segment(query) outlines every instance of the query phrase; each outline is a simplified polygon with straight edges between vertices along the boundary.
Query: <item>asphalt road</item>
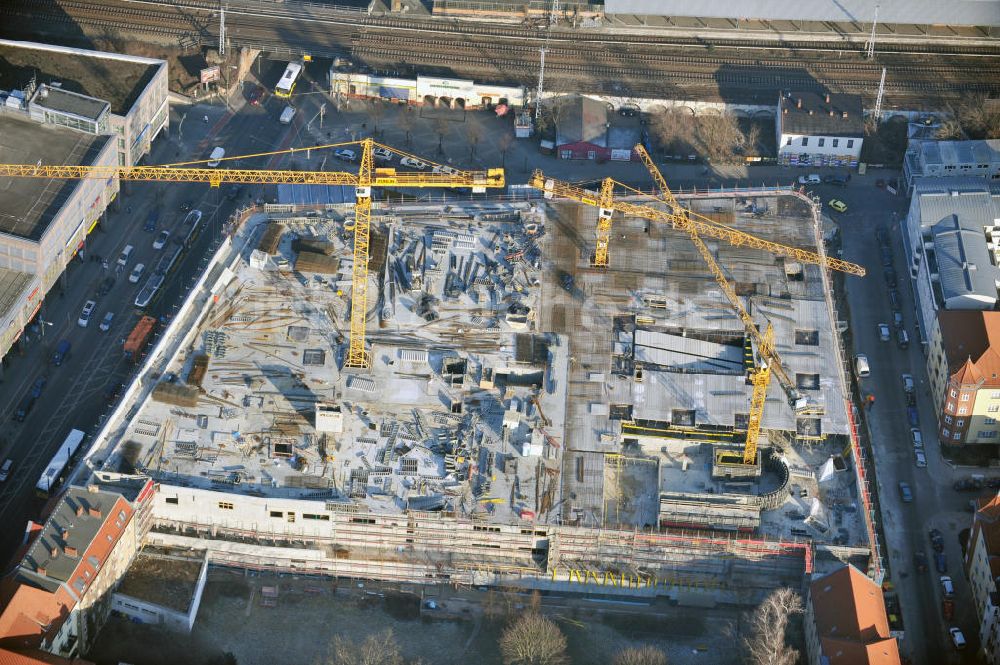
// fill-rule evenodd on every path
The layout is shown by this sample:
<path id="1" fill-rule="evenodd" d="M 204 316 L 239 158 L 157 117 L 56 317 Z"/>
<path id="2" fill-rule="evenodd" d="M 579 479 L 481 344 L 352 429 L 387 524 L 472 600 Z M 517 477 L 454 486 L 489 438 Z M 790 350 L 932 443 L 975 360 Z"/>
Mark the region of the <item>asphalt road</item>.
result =
<path id="1" fill-rule="evenodd" d="M 900 595 L 905 633 L 904 647 L 915 665 L 972 662 L 978 643 L 975 614 L 963 568 L 958 533 L 970 524 L 971 515 L 963 510 L 970 497 L 952 490 L 954 478 L 973 472 L 955 468 L 942 458 L 936 435 L 936 420 L 926 375 L 926 366 L 915 325 L 913 297 L 902 250 L 899 223 L 905 216 L 909 198 L 891 195 L 875 187 L 873 178 L 855 177 L 847 189 L 815 188 L 826 199 L 836 196 L 850 206 L 846 214 L 830 213 L 841 225 L 845 258 L 862 264 L 869 270 L 865 279 L 847 278 L 847 291 L 854 348 L 848 353 L 865 353 L 871 361 L 871 376 L 860 381 L 861 393 L 874 395 L 876 401 L 863 417 L 868 424 L 877 471 L 880 521 L 886 534 L 890 579 Z M 888 229 L 905 327 L 912 343 L 904 350 L 896 342 L 889 292 L 875 230 L 880 224 Z M 941 589 L 927 532 L 934 526 L 944 533 L 948 572 L 955 584 L 955 618 L 948 624 L 941 615 Z M 913 374 L 927 467 L 917 469 L 901 375 Z M 947 631 L 948 625 L 960 626 L 969 644 L 963 655 L 953 649 Z M 918 573 L 913 558 L 917 551 L 925 552 L 929 570 Z M 894 338 L 887 342 L 880 341 L 877 324 L 887 322 Z M 907 482 L 913 493 L 913 503 L 903 503 L 898 483 Z"/>
<path id="2" fill-rule="evenodd" d="M 102 226 L 88 237 L 82 259 L 74 260 L 67 269 L 64 293 L 57 287 L 47 296 L 39 318 L 50 323 L 27 329 L 20 352 L 9 353 L 0 388 L 0 461 L 10 457 L 14 462 L 10 480 L 0 485 L 0 561 L 7 561 L 22 541 L 26 521 L 39 518 L 45 502 L 35 496 L 34 487 L 52 456 L 72 428 L 93 435 L 114 403 L 106 398 L 107 389 L 128 381 L 137 367 L 122 354 L 122 342 L 142 314 L 171 318 L 207 261 L 226 219 L 237 205 L 270 190 L 244 188 L 239 200 L 229 200 L 227 187 L 214 189 L 198 183 L 127 183 Z M 212 145 L 223 144 L 229 154 L 242 154 L 276 148 L 293 129 L 275 121 L 283 106 L 271 100 L 261 107 L 245 107 L 232 116 L 222 104 L 172 108 L 171 135 L 158 138 L 146 163 L 157 164 L 204 158 Z M 160 229 L 178 229 L 185 215 L 180 208 L 184 200 L 203 212 L 202 229 L 145 312 L 135 309 L 134 299 L 164 251 L 151 246 Z M 16 406 L 39 376 L 48 377 L 44 391 L 22 424 L 11 420 Z M 68 359 L 58 368 L 50 363 L 52 352 L 61 338 L 73 344 Z M 98 304 L 87 328 L 78 326 L 77 319 L 86 300 L 95 299 Z M 135 248 L 127 267 L 117 275 L 115 263 L 122 249 L 130 243 Z M 161 210 L 157 232 L 143 231 L 148 212 L 155 207 Z M 137 284 L 129 283 L 128 274 L 138 262 L 146 265 L 146 272 Z M 98 328 L 107 311 L 115 314 L 111 328 L 107 333 Z M 97 295 L 103 281 L 113 277 L 114 284 L 106 295 Z M 105 270 L 95 256 L 108 257 L 109 269 Z"/>

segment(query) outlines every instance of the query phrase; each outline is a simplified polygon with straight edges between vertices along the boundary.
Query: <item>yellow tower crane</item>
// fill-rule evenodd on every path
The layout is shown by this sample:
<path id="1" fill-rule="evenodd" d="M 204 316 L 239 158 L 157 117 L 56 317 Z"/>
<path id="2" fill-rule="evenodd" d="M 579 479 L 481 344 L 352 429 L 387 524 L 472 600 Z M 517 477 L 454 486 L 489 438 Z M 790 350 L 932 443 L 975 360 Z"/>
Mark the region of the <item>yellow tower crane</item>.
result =
<path id="1" fill-rule="evenodd" d="M 34 178 L 77 179 L 104 179 L 114 177 L 129 181 L 182 182 L 204 182 L 215 188 L 224 183 L 354 185 L 356 193 L 351 304 L 350 338 L 345 366 L 355 368 L 371 367 L 371 359 L 365 344 L 367 309 L 369 242 L 372 202 L 372 189 L 377 187 L 424 188 L 470 187 L 474 192 L 503 187 L 505 183 L 503 168 L 494 168 L 483 171 L 463 171 L 431 162 L 378 143 L 369 138 L 358 141 L 280 151 L 228 157 L 219 161 L 227 161 L 354 145 L 362 148 L 359 174 L 344 172 L 210 168 L 202 166 L 207 160 L 155 166 L 69 166 L 34 164 L 0 164 L 0 176 Z M 412 157 L 430 165 L 432 173 L 398 171 L 393 168 L 374 167 L 373 151 L 374 147 L 382 147 L 398 155 Z"/>
<path id="2" fill-rule="evenodd" d="M 704 235 L 728 242 L 733 245 L 755 247 L 775 255 L 787 257 L 860 276 L 865 275 L 865 269 L 857 264 L 822 256 L 817 253 L 765 240 L 727 226 L 693 212 L 681 205 L 670 191 L 662 175 L 643 146 L 637 145 L 636 150 L 659 189 L 657 198 L 668 206 L 667 212 L 647 205 L 626 202 L 614 197 L 614 188 L 618 185 L 637 194 L 643 194 L 609 178 L 604 179 L 600 191 L 596 193 L 545 176 L 541 171 L 535 171 L 530 181 L 531 185 L 542 190 L 547 198 L 564 197 L 599 208 L 594 266 L 609 266 L 610 236 L 614 210 L 653 221 L 667 223 L 675 228 L 686 231 L 730 303 L 741 319 L 748 334 L 756 341 L 760 362 L 750 375 L 753 390 L 743 460 L 744 464 L 755 464 L 761 420 L 771 373 L 776 374 L 791 402 L 798 398 L 797 388 L 785 370 L 775 349 L 773 328 L 769 322 L 764 333 L 760 331 L 700 236 Z"/>

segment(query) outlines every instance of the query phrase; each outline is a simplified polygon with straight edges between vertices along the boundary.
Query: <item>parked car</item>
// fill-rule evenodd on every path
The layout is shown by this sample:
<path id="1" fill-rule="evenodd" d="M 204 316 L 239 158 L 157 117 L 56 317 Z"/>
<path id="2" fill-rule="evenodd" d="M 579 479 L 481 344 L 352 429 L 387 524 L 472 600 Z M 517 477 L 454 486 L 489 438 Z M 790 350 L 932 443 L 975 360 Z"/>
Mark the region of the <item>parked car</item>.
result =
<path id="1" fill-rule="evenodd" d="M 67 356 L 71 348 L 71 344 L 68 340 L 62 339 L 58 344 L 54 353 L 53 353 L 51 361 L 56 366 L 60 366 Z"/>
<path id="2" fill-rule="evenodd" d="M 888 233 L 886 227 L 880 226 L 876 228 L 876 238 L 880 246 L 884 247 L 888 247 L 889 238 Z"/>
<path id="3" fill-rule="evenodd" d="M 928 533 L 932 546 L 935 552 L 943 552 L 944 542 L 942 533 L 937 529 L 931 528 Z"/>
<path id="4" fill-rule="evenodd" d="M 900 329 L 904 327 L 904 319 L 901 311 L 893 311 L 893 324 L 895 328 Z"/>
<path id="5" fill-rule="evenodd" d="M 898 291 L 894 289 L 890 289 L 889 294 L 890 304 L 893 309 L 898 309 L 900 306 L 900 300 Z"/>
<path id="6" fill-rule="evenodd" d="M 917 408 L 914 406 L 907 406 L 907 413 L 908 421 L 911 427 L 919 427 L 919 414 Z"/>
<path id="7" fill-rule="evenodd" d="M 159 217 L 159 209 L 154 209 L 149 212 L 143 228 L 147 232 L 151 232 L 155 231 L 158 223 Z"/>
<path id="8" fill-rule="evenodd" d="M 820 184 L 822 181 L 821 177 L 817 174 L 810 174 L 806 175 L 798 176 L 798 183 L 802 185 L 813 184 Z"/>
<path id="9" fill-rule="evenodd" d="M 381 161 L 390 161 L 394 157 L 394 153 L 386 148 L 382 147 L 373 147 L 373 159 Z"/>
<path id="10" fill-rule="evenodd" d="M 881 248 L 881 255 L 882 263 L 883 267 L 893 267 L 893 258 L 891 249 L 887 246 Z"/>
<path id="11" fill-rule="evenodd" d="M 916 468 L 926 468 L 927 464 L 926 461 L 926 457 L 924 453 L 921 449 L 917 449 L 914 451 L 915 463 Z"/>
<path id="12" fill-rule="evenodd" d="M 227 190 L 226 196 L 227 200 L 234 201 L 238 199 L 242 194 L 244 190 L 244 186 L 240 184 L 232 184 Z"/>
<path id="13" fill-rule="evenodd" d="M 401 166 L 418 170 L 426 170 L 429 165 L 415 158 L 407 157 L 403 157 L 400 161 Z"/>
<path id="14" fill-rule="evenodd" d="M 921 551 L 919 551 L 914 554 L 914 565 L 918 572 L 926 572 L 928 568 L 927 563 L 927 559 L 925 553 Z"/>
<path id="15" fill-rule="evenodd" d="M 99 328 L 103 332 L 109 332 L 112 322 L 114 318 L 114 313 L 109 311 L 104 316 Z"/>
<path id="16" fill-rule="evenodd" d="M 113 287 L 115 283 L 115 278 L 110 276 L 102 280 L 97 293 L 98 297 L 102 297 L 106 295 L 110 292 Z"/>
<path id="17" fill-rule="evenodd" d="M 914 381 L 913 376 L 907 373 L 901 374 L 901 379 L 904 392 L 908 393 L 912 393 L 915 389 L 915 385 Z"/>
<path id="18" fill-rule="evenodd" d="M 868 358 L 865 354 L 858 354 L 855 358 L 855 366 L 858 377 L 863 378 L 870 376 L 870 366 Z"/>
<path id="19" fill-rule="evenodd" d="M 12 419 L 16 422 L 23 422 L 31 410 L 36 400 L 36 398 L 29 393 L 23 397 L 16 408 Z"/>
<path id="20" fill-rule="evenodd" d="M 943 574 L 948 572 L 947 561 L 946 555 L 942 552 L 935 552 L 934 557 L 935 561 L 935 565 L 937 572 Z"/>
<path id="21" fill-rule="evenodd" d="M 4 461 L 3 466 L 0 466 L 0 482 L 5 482 L 9 477 L 10 472 L 13 465 L 13 460 L 9 458 Z"/>
<path id="22" fill-rule="evenodd" d="M 920 430 L 916 428 L 911 428 L 910 432 L 911 434 L 911 440 L 913 444 L 914 448 L 923 448 L 922 434 Z"/>
<path id="23" fill-rule="evenodd" d="M 30 393 L 33 397 L 37 399 L 42 393 L 47 383 L 47 377 L 43 376 L 39 376 L 35 381 L 32 386 Z"/>
<path id="24" fill-rule="evenodd" d="M 954 646 L 958 650 L 963 650 L 966 645 L 966 640 L 961 630 L 956 627 L 949 627 L 949 633 Z"/>
<path id="25" fill-rule="evenodd" d="M 88 327 L 90 319 L 96 307 L 96 302 L 92 300 L 88 300 L 85 304 L 78 319 L 78 325 L 81 327 Z"/>
<path id="26" fill-rule="evenodd" d="M 943 575 L 939 578 L 942 589 L 942 592 L 945 597 L 954 597 L 954 591 L 953 582 L 949 575 Z"/>
<path id="27" fill-rule="evenodd" d="M 889 327 L 886 323 L 879 323 L 877 326 L 879 338 L 881 342 L 887 342 L 891 339 L 891 335 Z"/>
<path id="28" fill-rule="evenodd" d="M 837 212 L 842 213 L 847 212 L 848 208 L 847 204 L 842 201 L 838 199 L 832 199 L 828 202 L 828 206 L 832 209 Z"/>
<path id="29" fill-rule="evenodd" d="M 338 149 L 334 151 L 334 156 L 343 161 L 348 162 L 355 162 L 357 159 L 357 155 L 355 151 L 347 149 Z"/>
<path id="30" fill-rule="evenodd" d="M 902 500 L 905 503 L 911 503 L 913 500 L 913 496 L 910 487 L 907 482 L 900 481 L 898 484 L 899 489 Z"/>
<path id="31" fill-rule="evenodd" d="M 884 278 L 888 286 L 892 289 L 896 288 L 898 284 L 897 281 L 897 276 L 893 268 L 888 268 L 883 271 Z"/>
<path id="32" fill-rule="evenodd" d="M 156 250 L 162 250 L 168 241 L 170 237 L 170 231 L 166 230 L 160 232 L 160 233 L 154 241 L 153 244 L 153 248 Z"/>
<path id="33" fill-rule="evenodd" d="M 182 213 L 185 213 L 191 210 L 193 206 L 193 202 L 189 199 L 184 201 L 180 204 L 180 208 L 179 208 Z"/>
<path id="34" fill-rule="evenodd" d="M 900 349 L 907 349 L 909 345 L 909 339 L 908 332 L 902 328 L 897 331 L 897 344 Z"/>
<path id="35" fill-rule="evenodd" d="M 264 86 L 256 85 L 250 88 L 247 94 L 247 100 L 249 104 L 256 106 L 260 104 L 264 97 L 266 90 L 262 87 Z"/>
<path id="36" fill-rule="evenodd" d="M 138 263 L 131 272 L 129 276 L 129 282 L 134 283 L 138 283 L 142 277 L 145 267 L 143 263 Z"/>

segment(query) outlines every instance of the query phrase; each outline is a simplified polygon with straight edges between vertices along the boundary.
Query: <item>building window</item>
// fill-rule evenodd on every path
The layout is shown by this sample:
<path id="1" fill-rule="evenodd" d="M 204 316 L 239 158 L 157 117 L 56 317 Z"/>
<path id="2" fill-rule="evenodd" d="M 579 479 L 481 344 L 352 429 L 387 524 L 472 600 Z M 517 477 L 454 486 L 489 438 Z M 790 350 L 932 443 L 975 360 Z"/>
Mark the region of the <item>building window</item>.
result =
<path id="1" fill-rule="evenodd" d="M 993 390 L 991 393 L 990 399 L 995 400 L 1000 400 L 1000 391 Z"/>
<path id="2" fill-rule="evenodd" d="M 847 142 L 847 148 L 853 148 L 854 142 L 854 140 L 852 139 L 848 139 Z"/>
<path id="3" fill-rule="evenodd" d="M 942 430 L 942 434 L 944 438 L 950 437 L 951 433 L 950 429 L 946 428 L 945 428 L 943 429 Z"/>
<path id="4" fill-rule="evenodd" d="M 165 503 L 177 505 L 179 504 L 179 498 L 177 497 L 165 497 Z"/>
<path id="5" fill-rule="evenodd" d="M 786 146 L 790 146 L 792 143 L 793 139 L 790 137 L 788 137 L 786 141 Z"/>
<path id="6" fill-rule="evenodd" d="M 953 422 L 953 418 L 949 415 L 945 415 L 944 420 L 946 424 L 951 425 Z"/>
<path id="7" fill-rule="evenodd" d="M 269 511 L 270 513 L 270 517 L 273 518 L 282 518 L 283 516 L 283 512 L 281 511 Z"/>
<path id="8" fill-rule="evenodd" d="M 231 502 L 227 502 L 219 501 L 218 504 L 218 508 L 226 510 L 233 510 L 235 505 Z"/>
<path id="9" fill-rule="evenodd" d="M 825 142 L 825 138 L 819 138 L 818 141 L 818 147 L 824 147 Z"/>
<path id="10" fill-rule="evenodd" d="M 987 439 L 996 438 L 998 435 L 998 431 L 995 430 L 991 431 L 979 431 L 976 436 L 981 439 Z"/>
<path id="11" fill-rule="evenodd" d="M 968 408 L 966 407 L 960 407 L 958 410 L 958 415 L 966 415 L 968 412 Z"/>
<path id="12" fill-rule="evenodd" d="M 960 440 L 961 438 L 961 433 L 959 432 L 955 432 L 952 438 L 954 439 L 952 440 Z"/>
<path id="13" fill-rule="evenodd" d="M 956 427 L 960 428 L 964 427 L 964 419 L 960 418 L 959 418 L 956 423 Z"/>
<path id="14" fill-rule="evenodd" d="M 832 146 L 833 148 L 837 148 L 839 144 L 839 139 L 836 139 L 836 138 L 832 140 Z"/>
<path id="15" fill-rule="evenodd" d="M 949 411 L 954 411 L 955 407 L 953 402 L 947 402 L 946 406 L 946 410 Z"/>
<path id="16" fill-rule="evenodd" d="M 984 420 L 984 424 L 987 425 L 993 425 L 997 422 L 996 418 L 988 417 L 987 416 Z"/>
<path id="17" fill-rule="evenodd" d="M 802 146 L 804 147 L 808 146 L 808 137 L 803 137 L 802 140 Z"/>
<path id="18" fill-rule="evenodd" d="M 958 395 L 957 391 L 953 389 L 949 392 L 949 396 L 952 398 L 956 398 Z"/>
<path id="19" fill-rule="evenodd" d="M 997 413 L 1000 409 L 1000 405 L 990 405 L 987 410 L 990 413 Z"/>
<path id="20" fill-rule="evenodd" d="M 970 394 L 966 393 L 964 393 L 959 398 L 961 402 L 968 402 L 970 399 Z"/>
<path id="21" fill-rule="evenodd" d="M 294 512 L 288 512 L 287 515 L 287 522 L 292 523 L 296 522 L 296 517 Z"/>

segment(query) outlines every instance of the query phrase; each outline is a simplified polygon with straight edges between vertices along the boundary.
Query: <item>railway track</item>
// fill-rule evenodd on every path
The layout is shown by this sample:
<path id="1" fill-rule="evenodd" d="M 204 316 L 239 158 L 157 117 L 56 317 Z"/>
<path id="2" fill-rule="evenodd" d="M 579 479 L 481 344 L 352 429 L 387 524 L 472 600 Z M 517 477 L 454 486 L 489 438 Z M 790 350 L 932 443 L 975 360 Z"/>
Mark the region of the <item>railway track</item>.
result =
<path id="1" fill-rule="evenodd" d="M 550 34 L 546 64 L 548 70 L 580 84 L 580 90 L 617 90 L 616 82 L 627 81 L 630 94 L 659 93 L 678 88 L 703 96 L 709 91 L 745 89 L 747 98 L 767 97 L 787 88 L 817 89 L 872 95 L 882 66 L 888 69 L 887 91 L 895 98 L 954 98 L 966 92 L 1000 93 L 1000 67 L 982 58 L 1000 56 L 1000 49 L 961 47 L 924 43 L 916 53 L 899 44 L 881 45 L 875 62 L 861 59 L 861 44 L 847 42 L 836 44 L 793 41 L 777 44 L 763 40 L 712 39 L 711 43 L 698 38 L 554 31 Z M 486 73 L 531 86 L 537 75 L 538 48 L 544 41 L 539 31 L 517 26 L 431 20 L 404 20 L 293 2 L 271 4 L 265 0 L 228 0 L 227 29 L 232 44 L 268 48 L 295 47 L 317 54 L 351 54 L 357 62 L 373 67 L 413 69 L 435 67 L 463 77 Z M 20 0 L 0 6 L 0 16 L 37 25 L 41 14 L 48 16 L 55 27 L 77 24 L 96 34 L 109 30 L 208 45 L 218 39 L 218 4 L 212 0 L 109 0 L 105 3 L 83 0 Z M 938 54 L 950 55 L 949 64 L 941 66 Z"/>

